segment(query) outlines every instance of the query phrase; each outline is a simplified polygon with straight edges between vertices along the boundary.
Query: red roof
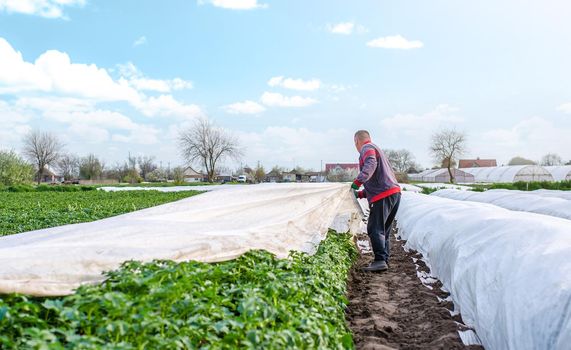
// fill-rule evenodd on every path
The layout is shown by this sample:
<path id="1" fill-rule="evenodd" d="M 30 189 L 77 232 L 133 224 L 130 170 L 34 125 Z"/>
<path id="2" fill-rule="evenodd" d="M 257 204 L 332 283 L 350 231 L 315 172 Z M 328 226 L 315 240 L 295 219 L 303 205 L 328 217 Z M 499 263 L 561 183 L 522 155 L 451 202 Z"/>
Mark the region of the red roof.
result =
<path id="1" fill-rule="evenodd" d="M 340 168 L 344 170 L 352 170 L 354 169 L 359 170 L 359 164 L 357 163 L 327 163 L 325 166 L 325 171 L 328 172 L 337 168 Z"/>
<path id="2" fill-rule="evenodd" d="M 459 168 L 466 168 L 485 167 L 496 167 L 497 163 L 495 159 L 482 159 L 476 158 L 478 159 L 463 159 L 459 161 Z"/>

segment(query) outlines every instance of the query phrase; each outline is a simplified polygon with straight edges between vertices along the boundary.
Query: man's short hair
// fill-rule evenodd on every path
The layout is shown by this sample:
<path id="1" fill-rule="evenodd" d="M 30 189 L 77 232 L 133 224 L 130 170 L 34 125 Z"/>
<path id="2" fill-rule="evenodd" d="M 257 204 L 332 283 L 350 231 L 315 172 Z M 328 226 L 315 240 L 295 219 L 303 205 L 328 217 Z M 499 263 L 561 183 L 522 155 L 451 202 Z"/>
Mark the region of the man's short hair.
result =
<path id="1" fill-rule="evenodd" d="M 361 141 L 369 140 L 370 139 L 370 135 L 368 131 L 364 130 L 360 130 L 356 132 L 354 136 L 355 138 L 360 140 Z"/>

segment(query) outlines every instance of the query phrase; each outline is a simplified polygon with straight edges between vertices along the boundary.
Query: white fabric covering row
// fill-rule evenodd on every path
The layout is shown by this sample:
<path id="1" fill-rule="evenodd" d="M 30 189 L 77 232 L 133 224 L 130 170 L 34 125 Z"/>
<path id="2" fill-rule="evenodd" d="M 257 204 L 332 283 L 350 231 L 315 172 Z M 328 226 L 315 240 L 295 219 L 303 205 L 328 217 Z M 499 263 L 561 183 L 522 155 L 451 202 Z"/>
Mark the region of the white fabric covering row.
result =
<path id="1" fill-rule="evenodd" d="M 287 256 L 291 249 L 312 253 L 332 224 L 341 225 L 343 231 L 359 229 L 362 217 L 348 184 L 263 184 L 265 185 L 232 186 L 159 206 L 93 222 L 63 226 L 0 237 L 0 293 L 16 292 L 40 296 L 49 296 L 71 294 L 80 284 L 101 282 L 103 278 L 102 272 L 118 268 L 122 262 L 129 260 L 150 261 L 154 259 L 165 259 L 177 261 L 196 260 L 210 262 L 233 259 L 251 249 L 265 249 L 282 258 Z"/>
<path id="2" fill-rule="evenodd" d="M 485 348 L 491 350 L 529 350 L 536 349 L 567 350 L 571 341 L 571 244 L 571 221 L 537 214 L 511 211 L 493 205 L 404 192 L 397 217 L 401 236 L 407 240 L 406 246 L 423 254 L 427 261 L 433 275 L 439 278 L 452 297 L 465 323 L 475 329 Z"/>
<path id="3" fill-rule="evenodd" d="M 492 190 L 484 192 L 461 191 L 450 189 L 444 189 L 432 193 L 431 195 L 452 199 L 464 201 L 469 201 L 493 204 L 506 209 L 547 215 L 561 218 L 571 220 L 571 201 L 565 199 L 553 197 L 547 197 L 529 192 L 504 190 Z"/>

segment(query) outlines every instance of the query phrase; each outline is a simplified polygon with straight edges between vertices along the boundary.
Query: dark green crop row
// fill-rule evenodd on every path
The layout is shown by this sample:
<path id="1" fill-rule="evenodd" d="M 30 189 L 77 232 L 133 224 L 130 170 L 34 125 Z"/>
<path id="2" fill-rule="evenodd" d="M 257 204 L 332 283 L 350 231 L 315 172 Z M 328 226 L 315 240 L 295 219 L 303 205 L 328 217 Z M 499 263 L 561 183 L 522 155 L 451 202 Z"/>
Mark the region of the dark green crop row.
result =
<path id="1" fill-rule="evenodd" d="M 147 264 L 127 262 L 117 271 L 109 273 L 107 281 L 99 286 L 83 286 L 72 296 L 42 299 L 13 295 L 0 298 L 0 348 L 77 349 L 231 349 L 239 348 L 260 349 L 336 349 L 353 348 L 352 336 L 346 325 L 345 318 L 347 273 L 357 254 L 350 235 L 331 232 L 313 256 L 292 252 L 289 259 L 277 259 L 270 253 L 263 251 L 250 251 L 236 260 L 214 264 L 194 262 L 179 263 L 160 261 Z"/>
<path id="2" fill-rule="evenodd" d="M 526 182 L 504 183 L 499 183 L 488 185 L 476 185 L 476 187 L 483 187 L 487 189 L 505 189 L 516 190 L 529 191 L 541 189 L 560 190 L 571 190 L 571 181 L 549 182 L 539 182 Z"/>
<path id="3" fill-rule="evenodd" d="M 165 193 L 154 191 L 140 191 L 106 192 L 98 190 L 85 191 L 63 192 L 52 191 L 41 192 L 0 192 L 0 236 L 68 224 L 92 221 L 181 199 L 201 193 L 196 191 L 189 191 Z"/>

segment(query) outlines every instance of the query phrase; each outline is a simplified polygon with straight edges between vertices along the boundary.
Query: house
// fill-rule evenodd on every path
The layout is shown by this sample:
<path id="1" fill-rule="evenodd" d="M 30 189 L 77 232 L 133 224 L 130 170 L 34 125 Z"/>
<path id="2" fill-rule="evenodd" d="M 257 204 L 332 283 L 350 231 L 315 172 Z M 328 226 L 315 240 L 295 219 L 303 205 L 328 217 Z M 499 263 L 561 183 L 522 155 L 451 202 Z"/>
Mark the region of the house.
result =
<path id="1" fill-rule="evenodd" d="M 184 181 L 187 182 L 201 182 L 205 176 L 205 175 L 200 173 L 196 171 L 191 167 L 187 167 L 184 171 Z"/>
<path id="2" fill-rule="evenodd" d="M 459 164 L 458 168 L 468 168 L 487 167 L 496 167 L 498 162 L 494 159 L 482 159 L 478 158 L 476 159 L 465 159 L 459 160 Z"/>
<path id="3" fill-rule="evenodd" d="M 273 171 L 268 172 L 265 177 L 265 182 L 269 182 L 274 183 L 283 181 L 282 180 L 282 173 L 276 170 L 271 170 Z"/>
<path id="4" fill-rule="evenodd" d="M 284 183 L 285 182 L 296 182 L 296 174 L 295 170 L 291 170 L 293 171 L 285 172 L 282 175 Z"/>
<path id="5" fill-rule="evenodd" d="M 64 176 L 59 174 L 55 169 L 49 166 L 45 166 L 40 176 L 40 182 L 45 183 L 59 183 L 65 181 Z"/>
<path id="6" fill-rule="evenodd" d="M 286 182 L 310 182 L 310 173 L 303 172 L 299 170 L 295 169 L 292 170 L 288 172 L 283 172 L 283 181 Z"/>

